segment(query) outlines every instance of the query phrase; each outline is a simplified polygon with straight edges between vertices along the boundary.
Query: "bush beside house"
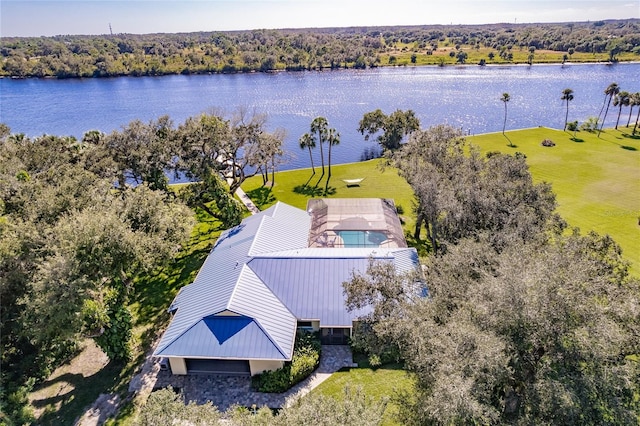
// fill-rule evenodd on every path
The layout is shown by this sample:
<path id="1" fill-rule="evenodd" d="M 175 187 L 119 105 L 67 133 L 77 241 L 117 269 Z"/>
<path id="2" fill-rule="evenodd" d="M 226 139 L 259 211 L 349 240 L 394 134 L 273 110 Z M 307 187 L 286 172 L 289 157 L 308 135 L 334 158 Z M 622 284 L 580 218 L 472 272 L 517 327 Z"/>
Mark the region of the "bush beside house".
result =
<path id="1" fill-rule="evenodd" d="M 272 393 L 281 393 L 286 391 L 296 384 L 309 377 L 318 366 L 320 361 L 321 347 L 319 336 L 315 333 L 311 333 L 304 331 L 299 331 L 296 337 L 292 361 L 286 362 L 284 366 L 277 370 L 264 372 L 252 378 L 252 386 L 257 390 L 261 392 Z"/>

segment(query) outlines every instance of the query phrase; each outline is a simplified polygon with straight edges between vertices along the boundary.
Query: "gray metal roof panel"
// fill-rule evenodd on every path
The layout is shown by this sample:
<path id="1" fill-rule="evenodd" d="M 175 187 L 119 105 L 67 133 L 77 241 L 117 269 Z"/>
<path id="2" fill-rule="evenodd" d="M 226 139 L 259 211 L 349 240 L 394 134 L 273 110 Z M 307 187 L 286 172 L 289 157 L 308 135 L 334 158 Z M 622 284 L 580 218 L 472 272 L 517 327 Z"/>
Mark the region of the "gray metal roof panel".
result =
<path id="1" fill-rule="evenodd" d="M 297 322 L 296 318 L 286 306 L 272 292 L 251 269 L 245 265 L 229 305 L 230 310 L 255 319 L 268 335 L 288 358 L 292 355 Z"/>
<path id="2" fill-rule="evenodd" d="M 251 256 L 277 251 L 306 248 L 307 244 L 310 222 L 310 216 L 303 210 L 278 202 L 273 208 L 272 215 L 263 217 L 261 223 L 248 254 Z"/>
<path id="3" fill-rule="evenodd" d="M 319 319 L 321 326 L 351 326 L 353 320 L 366 312 L 348 312 L 345 307 L 342 283 L 351 279 L 352 271 L 365 272 L 368 264 L 368 258 L 359 258 L 335 259 L 307 259 L 286 258 L 278 259 L 254 258 L 248 265 L 297 318 L 310 318 Z"/>
<path id="4" fill-rule="evenodd" d="M 224 310 L 227 306 L 232 294 L 241 271 L 247 259 L 247 254 L 260 223 L 259 221 L 250 220 L 222 233 L 209 255 L 206 259 L 192 283 L 182 288 L 170 306 L 177 311 L 158 345 L 157 350 L 161 350 L 198 321 L 207 316 Z"/>

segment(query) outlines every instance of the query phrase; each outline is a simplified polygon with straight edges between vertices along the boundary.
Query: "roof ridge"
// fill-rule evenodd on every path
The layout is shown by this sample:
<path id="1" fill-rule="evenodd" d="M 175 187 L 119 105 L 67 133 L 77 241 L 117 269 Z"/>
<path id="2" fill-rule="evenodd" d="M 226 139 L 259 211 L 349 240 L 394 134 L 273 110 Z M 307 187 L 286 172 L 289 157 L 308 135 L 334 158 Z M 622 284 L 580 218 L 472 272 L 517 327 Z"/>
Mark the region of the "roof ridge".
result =
<path id="1" fill-rule="evenodd" d="M 290 316 L 297 320 L 297 318 L 294 314 L 278 295 L 274 293 L 270 287 L 265 283 L 249 265 L 252 259 L 243 265 L 243 269 L 238 277 L 238 281 L 230 298 L 227 306 L 230 306 L 235 296 L 236 292 L 240 287 L 240 278 L 244 272 L 248 270 L 258 281 L 278 302 Z M 283 356 L 288 357 L 288 355 L 285 355 L 280 345 L 272 338 L 271 334 L 267 332 L 254 315 L 249 315 L 240 312 L 236 309 L 234 312 L 250 317 L 258 324 L 265 333 Z"/>
<path id="2" fill-rule="evenodd" d="M 181 337 L 194 327 L 201 321 L 205 318 L 203 317 L 202 317 L 197 319 L 197 320 L 187 327 L 179 334 L 175 337 L 169 342 L 162 347 L 158 347 L 154 352 L 154 355 L 165 350 L 174 343 Z"/>

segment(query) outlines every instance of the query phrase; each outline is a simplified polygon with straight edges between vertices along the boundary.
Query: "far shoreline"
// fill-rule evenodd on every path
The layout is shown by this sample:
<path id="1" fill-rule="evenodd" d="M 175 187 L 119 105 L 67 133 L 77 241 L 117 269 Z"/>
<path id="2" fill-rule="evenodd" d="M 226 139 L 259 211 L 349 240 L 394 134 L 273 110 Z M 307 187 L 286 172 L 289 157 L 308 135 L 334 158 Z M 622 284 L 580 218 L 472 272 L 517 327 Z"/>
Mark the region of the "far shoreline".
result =
<path id="1" fill-rule="evenodd" d="M 328 72 L 361 71 L 378 69 L 399 68 L 471 68 L 479 67 L 488 68 L 528 67 L 549 66 L 571 66 L 592 65 L 613 66 L 629 64 L 640 64 L 640 60 L 621 60 L 612 62 L 611 61 L 561 62 L 541 62 L 529 64 L 525 62 L 505 63 L 496 63 L 474 64 L 469 63 L 459 64 L 455 63 L 439 64 L 417 64 L 383 65 L 361 69 L 357 68 L 338 68 L 334 69 L 327 67 L 319 70 L 315 69 L 291 70 L 283 69 L 263 71 L 255 70 L 247 71 L 225 72 L 201 72 L 179 73 L 151 74 L 125 74 L 102 76 L 75 76 L 67 77 L 45 76 L 41 77 L 35 76 L 12 76 L 0 75 L 0 79 L 17 80 L 68 80 L 103 79 L 113 79 L 127 77 L 133 78 L 179 76 L 231 75 L 262 74 L 297 73 L 315 73 Z"/>

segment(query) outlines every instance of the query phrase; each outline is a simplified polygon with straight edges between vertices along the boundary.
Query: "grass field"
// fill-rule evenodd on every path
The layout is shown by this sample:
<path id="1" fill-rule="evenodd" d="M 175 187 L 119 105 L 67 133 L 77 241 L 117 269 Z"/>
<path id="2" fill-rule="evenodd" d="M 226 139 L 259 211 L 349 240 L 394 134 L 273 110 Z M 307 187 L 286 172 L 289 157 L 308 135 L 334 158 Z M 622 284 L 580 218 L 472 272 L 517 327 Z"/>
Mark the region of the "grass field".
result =
<path id="1" fill-rule="evenodd" d="M 507 132 L 505 137 L 501 133 L 487 134 L 470 137 L 468 141 L 480 147 L 482 151 L 520 152 L 525 154 L 534 180 L 550 182 L 557 197 L 558 212 L 570 225 L 578 227 L 584 232 L 592 230 L 602 234 L 608 234 L 622 247 L 624 257 L 632 263 L 631 272 L 640 277 L 640 136 L 632 137 L 630 129 L 620 128 L 621 130 L 607 129 L 598 137 L 596 133 L 578 132 L 574 140 L 573 133 L 546 128 L 537 128 Z M 540 146 L 543 139 L 551 139 L 556 145 L 552 147 Z M 507 138 L 513 143 L 514 147 L 510 147 Z"/>

